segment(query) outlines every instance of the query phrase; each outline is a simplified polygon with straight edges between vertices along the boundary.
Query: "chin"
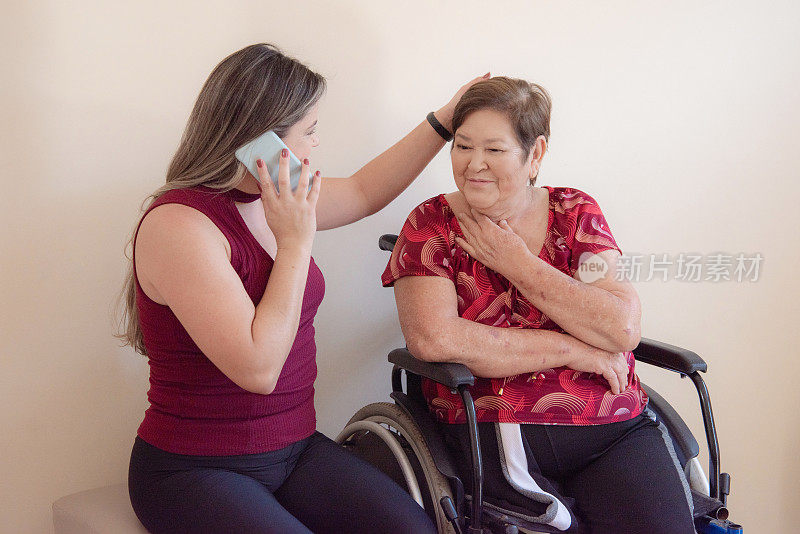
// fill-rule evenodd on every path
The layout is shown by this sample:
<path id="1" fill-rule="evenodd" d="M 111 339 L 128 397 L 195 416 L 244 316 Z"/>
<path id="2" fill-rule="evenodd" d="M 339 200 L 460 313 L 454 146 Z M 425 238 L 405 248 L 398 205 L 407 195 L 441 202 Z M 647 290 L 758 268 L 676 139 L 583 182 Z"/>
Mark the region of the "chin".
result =
<path id="1" fill-rule="evenodd" d="M 471 207 L 477 209 L 485 209 L 494 205 L 497 200 L 497 195 L 471 191 L 461 191 L 467 203 Z"/>

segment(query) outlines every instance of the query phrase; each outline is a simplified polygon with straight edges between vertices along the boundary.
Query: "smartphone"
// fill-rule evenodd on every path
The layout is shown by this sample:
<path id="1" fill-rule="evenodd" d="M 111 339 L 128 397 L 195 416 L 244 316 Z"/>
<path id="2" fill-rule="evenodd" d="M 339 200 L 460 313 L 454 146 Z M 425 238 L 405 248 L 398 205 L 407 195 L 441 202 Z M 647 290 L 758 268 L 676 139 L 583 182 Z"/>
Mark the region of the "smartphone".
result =
<path id="1" fill-rule="evenodd" d="M 262 159 L 266 165 L 269 175 L 277 190 L 279 190 L 278 179 L 280 155 L 283 149 L 287 149 L 289 154 L 290 183 L 292 191 L 296 190 L 300 180 L 302 166 L 300 161 L 285 144 L 276 133 L 270 130 L 236 150 L 235 155 L 238 160 L 243 163 L 255 178 L 260 181 L 256 163 L 258 159 Z M 313 177 L 309 170 L 309 191 L 312 184 Z"/>

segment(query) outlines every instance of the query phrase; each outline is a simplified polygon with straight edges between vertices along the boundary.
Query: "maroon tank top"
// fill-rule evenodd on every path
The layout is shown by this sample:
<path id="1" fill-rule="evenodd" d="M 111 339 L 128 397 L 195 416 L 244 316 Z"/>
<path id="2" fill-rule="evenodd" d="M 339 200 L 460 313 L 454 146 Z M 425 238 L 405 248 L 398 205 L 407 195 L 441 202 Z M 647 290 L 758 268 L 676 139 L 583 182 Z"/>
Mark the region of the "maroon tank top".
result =
<path id="1" fill-rule="evenodd" d="M 135 272 L 135 243 L 134 239 L 134 275 L 136 286 L 136 300 L 144 342 L 149 358 L 150 373 L 149 406 L 137 434 L 148 443 L 171 453 L 193 455 L 235 455 L 260 453 L 281 448 L 311 435 L 316 425 L 313 384 L 317 374 L 314 317 L 324 294 L 324 278 L 312 257 L 303 300 L 298 332 L 273 392 L 267 395 L 248 392 L 237 385 L 218 369 L 200 350 L 169 307 L 155 302 L 143 292 Z M 253 303 L 259 305 L 274 261 L 248 229 L 234 202 L 251 202 L 259 199 L 261 195 L 245 193 L 235 189 L 225 193 L 203 186 L 190 189 L 171 190 L 156 199 L 141 218 L 158 206 L 172 202 L 189 206 L 205 214 L 227 238 L 231 249 L 231 263 Z"/>

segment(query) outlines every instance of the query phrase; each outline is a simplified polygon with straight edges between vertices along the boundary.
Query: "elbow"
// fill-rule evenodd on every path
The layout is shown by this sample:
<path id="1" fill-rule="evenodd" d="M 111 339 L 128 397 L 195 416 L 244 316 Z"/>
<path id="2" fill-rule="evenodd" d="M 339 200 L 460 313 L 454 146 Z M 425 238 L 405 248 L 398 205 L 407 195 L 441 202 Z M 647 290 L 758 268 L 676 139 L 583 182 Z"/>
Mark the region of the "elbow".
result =
<path id="1" fill-rule="evenodd" d="M 625 352 L 633 351 L 638 346 L 641 341 L 641 307 L 638 296 L 634 295 L 634 298 L 628 302 L 621 330 L 622 334 L 621 339 Z"/>
<path id="2" fill-rule="evenodd" d="M 290 351 L 290 347 L 286 347 L 284 351 L 279 353 L 275 352 L 268 355 L 255 353 L 250 359 L 248 368 L 244 371 L 249 379 L 248 387 L 241 386 L 249 392 L 265 395 L 271 394 L 276 388 L 285 362 Z"/>
<path id="3" fill-rule="evenodd" d="M 605 341 L 607 345 L 605 349 L 611 352 L 628 352 L 632 351 L 637 347 L 641 340 L 641 314 L 638 303 L 625 302 L 623 307 L 619 309 L 605 330 Z"/>
<path id="4" fill-rule="evenodd" d="M 640 330 L 638 323 L 621 323 L 610 329 L 604 331 L 602 341 L 602 345 L 598 344 L 596 346 L 610 352 L 617 353 L 621 353 L 633 351 L 638 345 L 641 339 Z"/>
<path id="5" fill-rule="evenodd" d="M 275 389 L 277 384 L 277 376 L 270 376 L 262 379 L 257 390 L 252 392 L 264 395 L 268 395 L 272 393 Z"/>
<path id="6" fill-rule="evenodd" d="M 282 366 L 274 368 L 269 368 L 262 371 L 258 376 L 257 390 L 252 392 L 264 395 L 269 395 L 275 390 L 282 370 Z"/>
<path id="7" fill-rule="evenodd" d="M 624 340 L 621 345 L 622 348 L 620 352 L 631 352 L 640 344 L 641 336 L 629 336 Z"/>
<path id="8" fill-rule="evenodd" d="M 619 339 L 617 341 L 621 348 L 620 352 L 627 352 L 632 351 L 639 345 L 641 338 L 640 324 L 638 320 L 633 320 L 623 325 L 620 331 Z"/>
<path id="9" fill-rule="evenodd" d="M 241 389 L 251 393 L 267 395 L 272 393 L 275 389 L 282 370 L 283 363 L 288 355 L 288 348 L 285 354 L 274 353 L 266 354 L 261 350 L 254 348 L 247 350 L 239 348 L 226 353 L 220 353 L 212 354 L 209 358 L 220 371 L 232 382 Z"/>
<path id="10" fill-rule="evenodd" d="M 441 348 L 441 337 L 435 333 L 428 332 L 423 329 L 415 329 L 405 335 L 407 347 L 409 351 L 416 359 L 427 362 L 439 362 L 444 360 Z"/>
<path id="11" fill-rule="evenodd" d="M 234 380 L 239 387 L 251 393 L 265 395 L 269 395 L 275 390 L 280 372 L 275 372 L 271 370 L 266 370 L 259 372 L 248 371 L 245 376 L 241 376 L 238 380 Z"/>

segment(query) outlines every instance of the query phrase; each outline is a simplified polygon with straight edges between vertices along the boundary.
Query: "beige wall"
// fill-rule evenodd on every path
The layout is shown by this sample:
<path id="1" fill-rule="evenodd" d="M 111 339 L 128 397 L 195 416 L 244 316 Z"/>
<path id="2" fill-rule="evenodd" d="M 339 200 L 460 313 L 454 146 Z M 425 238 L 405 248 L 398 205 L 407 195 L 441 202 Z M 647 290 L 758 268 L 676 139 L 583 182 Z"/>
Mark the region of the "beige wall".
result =
<path id="1" fill-rule="evenodd" d="M 551 149 L 540 178 L 543 184 L 575 186 L 592 193 L 599 201 L 623 250 L 633 253 L 761 253 L 765 258 L 758 282 L 638 282 L 644 308 L 644 335 L 694 349 L 710 363 L 709 382 L 717 418 L 725 470 L 734 473 L 731 509 L 750 532 L 791 532 L 790 512 L 800 507 L 797 490 L 800 393 L 796 387 L 798 332 L 798 171 L 795 159 L 800 113 L 800 43 L 796 32 L 800 11 L 793 1 L 758 7 L 752 2 L 459 2 L 17 2 L 3 7 L 1 128 L 2 208 L 0 383 L 0 532 L 50 532 L 49 504 L 61 495 L 125 479 L 130 446 L 146 405 L 146 361 L 111 338 L 110 308 L 127 268 L 123 248 L 143 198 L 160 184 L 199 88 L 214 65 L 227 54 L 253 42 L 272 41 L 324 73 L 331 83 L 319 120 L 322 143 L 313 161 L 328 175 L 348 175 L 441 105 L 462 82 L 487 70 L 544 83 L 554 97 Z M 320 429 L 332 435 L 364 403 L 387 399 L 389 368 L 384 354 L 402 343 L 391 291 L 381 289 L 378 278 L 388 258 L 375 247 L 378 233 L 398 230 L 411 207 L 433 194 L 452 189 L 448 156 L 443 152 L 399 200 L 366 221 L 318 235 L 314 254 L 327 276 L 327 296 L 317 318 L 320 378 L 316 387 Z M 641 375 L 670 395 L 697 431 L 696 396 L 687 381 L 642 369 Z"/>

